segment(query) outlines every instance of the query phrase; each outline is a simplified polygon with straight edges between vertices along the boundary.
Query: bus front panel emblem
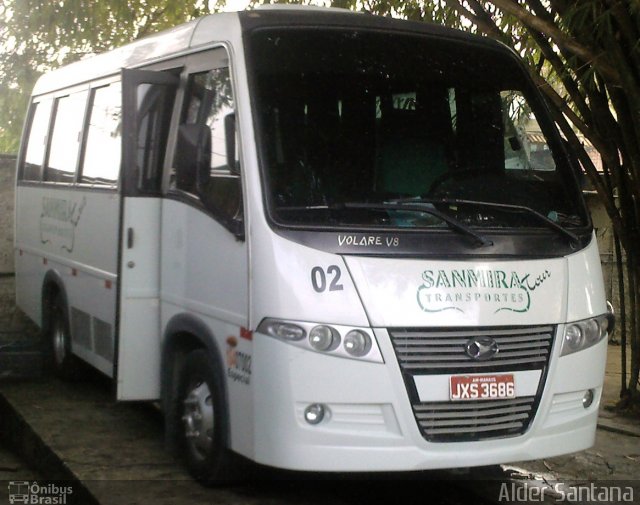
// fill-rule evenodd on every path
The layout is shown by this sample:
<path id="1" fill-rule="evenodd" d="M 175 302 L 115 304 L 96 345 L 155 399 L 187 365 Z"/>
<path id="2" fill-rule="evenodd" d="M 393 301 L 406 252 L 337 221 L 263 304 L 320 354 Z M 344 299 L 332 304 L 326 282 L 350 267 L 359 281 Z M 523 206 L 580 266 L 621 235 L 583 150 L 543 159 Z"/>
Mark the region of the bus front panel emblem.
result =
<path id="1" fill-rule="evenodd" d="M 472 359 L 478 361 L 482 361 L 490 359 L 496 355 L 499 351 L 498 343 L 491 337 L 474 337 L 466 343 L 465 350 L 466 354 Z"/>

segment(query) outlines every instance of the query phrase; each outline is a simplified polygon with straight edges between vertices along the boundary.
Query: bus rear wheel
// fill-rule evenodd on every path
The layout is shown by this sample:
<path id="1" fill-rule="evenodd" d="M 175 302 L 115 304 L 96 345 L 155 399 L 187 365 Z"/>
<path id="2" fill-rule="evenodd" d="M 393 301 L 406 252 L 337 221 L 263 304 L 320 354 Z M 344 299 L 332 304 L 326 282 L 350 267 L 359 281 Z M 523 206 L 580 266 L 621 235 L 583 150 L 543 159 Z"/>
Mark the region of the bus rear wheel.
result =
<path id="1" fill-rule="evenodd" d="M 226 445 L 227 419 L 224 398 L 224 390 L 222 382 L 213 367 L 206 351 L 201 348 L 189 353 L 186 358 L 180 375 L 178 400 L 179 404 L 181 445 L 189 472 L 198 481 L 211 485 L 228 483 L 235 481 L 235 468 L 234 459 Z"/>
<path id="2" fill-rule="evenodd" d="M 58 294 L 53 299 L 50 309 L 50 323 L 48 327 L 46 338 L 49 352 L 49 364 L 54 374 L 59 377 L 66 380 L 70 380 L 75 377 L 77 370 L 77 361 L 71 350 L 71 339 L 67 314 L 66 306 L 61 296 Z"/>

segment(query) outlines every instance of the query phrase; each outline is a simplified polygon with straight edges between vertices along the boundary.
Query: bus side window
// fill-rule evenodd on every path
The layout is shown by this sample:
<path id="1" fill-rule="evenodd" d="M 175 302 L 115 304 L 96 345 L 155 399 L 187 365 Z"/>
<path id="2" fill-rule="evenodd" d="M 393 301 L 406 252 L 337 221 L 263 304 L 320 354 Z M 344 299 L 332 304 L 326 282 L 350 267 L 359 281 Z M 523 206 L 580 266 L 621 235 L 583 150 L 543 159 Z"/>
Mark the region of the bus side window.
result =
<path id="1" fill-rule="evenodd" d="M 34 104 L 32 106 L 31 122 L 27 139 L 27 144 L 24 162 L 21 172 L 21 179 L 28 181 L 40 181 L 42 176 L 41 172 L 46 145 L 47 135 L 50 119 L 52 104 L 52 100 L 48 99 Z"/>
<path id="2" fill-rule="evenodd" d="M 113 83 L 107 86 L 96 88 L 92 91 L 91 109 L 86 137 L 86 142 L 81 174 L 81 183 L 114 186 L 118 178 L 121 156 L 122 119 L 121 114 L 121 83 Z"/>
<path id="3" fill-rule="evenodd" d="M 230 165 L 227 153 L 227 134 L 229 124 L 234 118 L 234 103 L 229 68 L 225 67 L 204 72 L 192 74 L 189 78 L 176 151 L 175 165 L 176 171 L 175 184 L 176 188 L 198 197 L 204 206 L 225 221 L 237 221 L 241 219 L 242 211 L 241 184 L 238 171 L 237 150 Z M 229 145 L 237 146 L 235 142 Z"/>
<path id="4" fill-rule="evenodd" d="M 138 104 L 138 131 L 136 160 L 138 176 L 138 189 L 146 193 L 155 193 L 160 192 L 167 139 L 170 121 L 175 95 L 175 91 L 171 86 L 142 83 L 137 88 Z"/>
<path id="5" fill-rule="evenodd" d="M 51 136 L 51 142 L 44 177 L 45 181 L 74 183 L 81 137 L 81 133 L 86 106 L 87 92 L 83 91 L 58 98 L 56 102 L 54 124 Z"/>

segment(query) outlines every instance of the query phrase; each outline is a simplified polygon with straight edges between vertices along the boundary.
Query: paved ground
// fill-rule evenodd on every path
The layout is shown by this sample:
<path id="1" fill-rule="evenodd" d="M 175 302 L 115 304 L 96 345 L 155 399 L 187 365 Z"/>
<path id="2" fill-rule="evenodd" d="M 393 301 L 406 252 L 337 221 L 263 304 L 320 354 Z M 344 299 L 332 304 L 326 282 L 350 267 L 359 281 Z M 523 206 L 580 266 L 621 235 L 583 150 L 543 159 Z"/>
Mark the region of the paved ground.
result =
<path id="1" fill-rule="evenodd" d="M 41 475 L 28 468 L 24 462 L 4 447 L 0 445 L 0 504 L 4 505 L 9 502 L 9 493 L 11 483 L 17 483 L 32 482 L 42 478 Z"/>
<path id="2" fill-rule="evenodd" d="M 33 325 L 23 313 L 15 307 L 14 298 L 14 278 L 10 275 L 0 273 L 0 380 L 10 378 L 18 378 L 22 377 L 29 378 L 39 374 L 42 367 L 37 328 Z"/>
<path id="3" fill-rule="evenodd" d="M 0 482 L 7 481 L 22 481 L 36 479 L 41 477 L 38 473 L 33 471 L 25 464 L 23 460 L 19 459 L 14 453 L 9 451 L 6 447 L 0 445 Z M 2 487 L 0 483 L 0 491 Z"/>
<path id="4" fill-rule="evenodd" d="M 14 482 L 30 482 L 42 478 L 42 475 L 29 468 L 23 459 L 18 458 L 15 454 L 5 447 L 0 439 L 0 504 L 4 505 L 8 500 L 9 483 Z"/>
<path id="5" fill-rule="evenodd" d="M 619 399 L 620 379 L 621 348 L 617 345 L 609 345 L 603 399 L 601 405 L 598 430 L 595 445 L 592 449 L 572 455 L 552 458 L 527 464 L 527 468 L 542 472 L 552 472 L 562 478 L 598 480 L 636 480 L 640 483 L 640 419 L 627 418 L 616 414 L 613 408 Z M 640 494 L 637 499 L 640 503 Z"/>

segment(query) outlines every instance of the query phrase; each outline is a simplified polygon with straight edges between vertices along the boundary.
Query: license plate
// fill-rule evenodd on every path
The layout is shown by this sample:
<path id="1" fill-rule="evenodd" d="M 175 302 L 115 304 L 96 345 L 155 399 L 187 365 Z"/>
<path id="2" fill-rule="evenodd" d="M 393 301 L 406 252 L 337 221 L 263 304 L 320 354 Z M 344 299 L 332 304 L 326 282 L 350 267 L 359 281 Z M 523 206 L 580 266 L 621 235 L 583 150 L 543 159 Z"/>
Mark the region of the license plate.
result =
<path id="1" fill-rule="evenodd" d="M 491 400 L 515 398 L 515 387 L 514 376 L 511 374 L 501 374 L 499 375 L 463 375 L 450 377 L 450 398 L 452 401 L 475 400 Z"/>

